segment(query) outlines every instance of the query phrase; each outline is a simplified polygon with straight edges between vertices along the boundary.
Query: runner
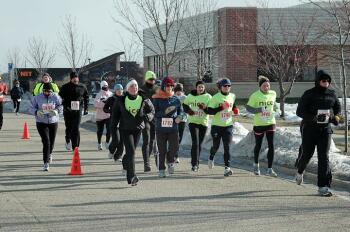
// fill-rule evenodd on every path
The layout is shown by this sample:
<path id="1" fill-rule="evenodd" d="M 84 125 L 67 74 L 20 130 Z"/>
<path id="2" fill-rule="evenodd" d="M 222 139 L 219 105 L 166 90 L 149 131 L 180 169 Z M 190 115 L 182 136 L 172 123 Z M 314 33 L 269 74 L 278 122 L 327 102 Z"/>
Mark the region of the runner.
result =
<path id="1" fill-rule="evenodd" d="M 70 82 L 63 85 L 59 93 L 63 101 L 63 108 L 64 106 L 63 112 L 65 123 L 66 129 L 65 131 L 66 149 L 70 151 L 76 149 L 74 148 L 79 147 L 80 141 L 80 135 L 79 128 L 81 120 L 82 110 L 84 115 L 88 115 L 88 106 L 89 98 L 88 93 L 86 88 L 83 84 L 79 83 L 79 79 L 78 75 L 73 71 L 70 75 Z"/>
<path id="2" fill-rule="evenodd" d="M 37 129 L 42 141 L 43 147 L 43 160 L 44 164 L 43 169 L 45 171 L 49 171 L 49 164 L 52 163 L 53 156 L 52 154 L 55 142 L 56 135 L 58 126 L 59 115 L 62 111 L 62 103 L 61 99 L 58 95 L 53 93 L 53 89 L 51 83 L 43 83 L 43 93 L 38 95 L 33 98 L 29 112 L 36 116 L 36 125 Z"/>
<path id="3" fill-rule="evenodd" d="M 178 125 L 179 139 L 179 150 L 182 148 L 180 146 L 181 144 L 187 120 L 187 114 L 183 112 L 183 113 L 181 116 L 182 119 Z M 186 98 L 186 96 L 184 93 L 184 89 L 183 84 L 179 83 L 177 83 L 174 89 L 175 95 L 176 96 L 178 97 L 181 103 L 182 104 L 183 104 Z M 180 163 L 179 155 L 179 151 L 175 154 L 175 163 Z"/>
<path id="4" fill-rule="evenodd" d="M 153 101 L 155 110 L 156 126 L 156 135 L 159 152 L 158 168 L 159 170 L 159 177 L 163 178 L 166 177 L 165 168 L 165 160 L 167 160 L 168 165 L 168 173 L 173 175 L 174 171 L 174 159 L 175 155 L 178 151 L 179 146 L 178 129 L 178 124 L 181 120 L 182 111 L 183 112 L 180 100 L 175 96 L 173 91 L 175 83 L 171 77 L 167 77 L 162 80 L 161 88 L 153 97 Z"/>
<path id="5" fill-rule="evenodd" d="M 146 119 L 145 123 L 145 127 L 142 131 L 143 144 L 142 145 L 142 151 L 144 163 L 144 172 L 151 172 L 150 156 L 152 153 L 152 151 L 156 158 L 158 154 L 158 149 L 155 138 L 155 123 L 153 119 L 150 123 Z M 145 74 L 145 83 L 144 85 L 140 87 L 140 91 L 146 98 L 151 100 L 152 102 L 152 97 L 155 93 L 158 88 L 159 87 L 155 85 L 157 77 L 155 73 L 151 71 L 147 71 Z"/>
<path id="6" fill-rule="evenodd" d="M 145 120 L 152 121 L 154 116 L 154 108 L 150 100 L 144 97 L 138 93 L 138 85 L 135 80 L 131 80 L 126 86 L 126 94 L 116 100 L 113 106 L 112 113 L 111 127 L 115 129 L 119 123 L 122 138 L 123 136 L 126 153 L 124 156 L 122 161 L 123 165 L 123 169 L 126 169 L 127 173 L 126 174 L 128 184 L 135 186 L 139 181 L 135 171 L 135 151 L 140 138 L 141 132 L 145 125 Z"/>
<path id="7" fill-rule="evenodd" d="M 192 171 L 197 172 L 199 169 L 199 164 L 201 148 L 203 141 L 205 137 L 208 125 L 209 117 L 207 113 L 207 109 L 210 99 L 213 97 L 205 91 L 205 83 L 201 80 L 196 82 L 196 89 L 191 91 L 192 92 L 188 95 L 183 104 L 184 111 L 189 115 L 188 119 L 189 123 L 189 128 L 192 140 L 191 157 Z"/>
<path id="8" fill-rule="evenodd" d="M 101 84 L 101 89 L 99 93 L 96 96 L 94 100 L 94 105 L 96 109 L 96 114 L 97 136 L 97 150 L 103 150 L 102 144 L 101 141 L 104 129 L 105 127 L 106 129 L 106 140 L 105 147 L 107 150 L 109 146 L 110 134 L 110 113 L 105 113 L 103 110 L 106 100 L 112 96 L 113 94 L 108 88 L 108 84 L 106 81 L 102 81 Z"/>
<path id="9" fill-rule="evenodd" d="M 304 93 L 299 101 L 297 109 L 297 116 L 302 117 L 302 147 L 301 154 L 297 163 L 296 183 L 299 185 L 303 182 L 303 174 L 308 164 L 314 153 L 315 148 L 317 145 L 318 165 L 318 193 L 322 196 L 332 196 L 331 187 L 332 176 L 331 169 L 329 165 L 329 150 L 331 142 L 331 135 L 333 132 L 330 123 L 337 125 L 343 122 L 343 118 L 339 115 L 341 110 L 339 101 L 334 90 L 330 90 L 331 77 L 327 73 L 320 69 L 317 74 L 315 82 L 315 87 L 304 92 Z"/>
<path id="10" fill-rule="evenodd" d="M 231 87 L 231 81 L 227 78 L 223 78 L 218 82 L 218 86 L 220 91 L 212 97 L 208 105 L 208 112 L 210 115 L 214 115 L 212 122 L 211 130 L 211 134 L 213 139 L 213 145 L 210 150 L 210 156 L 208 160 L 208 166 L 211 170 L 214 166 L 214 157 L 220 145 L 220 141 L 222 140 L 224 149 L 224 161 L 225 165 L 224 176 L 229 176 L 233 174 L 230 165 L 230 144 L 232 139 L 233 121 L 233 111 L 237 111 L 235 104 L 235 94 L 230 93 Z"/>
<path id="11" fill-rule="evenodd" d="M 21 99 L 24 93 L 23 88 L 20 87 L 20 83 L 17 79 L 14 84 L 16 85 L 11 89 L 10 96 L 11 94 L 11 99 L 13 100 L 14 112 L 15 112 L 17 116 L 18 114 L 21 101 Z"/>
<path id="12" fill-rule="evenodd" d="M 110 144 L 109 145 L 109 151 L 108 158 L 111 159 L 113 158 L 115 162 L 119 160 L 121 163 L 121 159 L 124 149 L 123 138 L 120 134 L 119 125 L 118 123 L 117 127 L 113 128 L 109 125 L 112 138 L 112 140 Z M 114 103 L 119 97 L 123 96 L 123 86 L 120 84 L 115 84 L 114 89 L 115 94 L 111 97 L 106 100 L 103 110 L 106 113 L 111 113 Z M 113 115 L 111 115 L 112 119 Z M 110 123 L 111 125 L 111 121 L 110 119 Z"/>
<path id="13" fill-rule="evenodd" d="M 7 83 L 4 83 L 2 78 L 0 75 L 0 130 L 2 129 L 3 121 L 3 106 L 5 99 L 5 95 L 9 94 L 8 93 L 8 88 L 6 84 Z"/>
<path id="14" fill-rule="evenodd" d="M 42 76 L 42 78 L 41 82 L 37 83 L 34 88 L 33 91 L 33 96 L 36 96 L 43 92 L 43 84 L 46 83 L 51 83 L 53 90 L 53 92 L 58 93 L 59 93 L 59 89 L 56 83 L 52 82 L 52 78 L 51 77 L 48 73 L 44 73 Z"/>
<path id="15" fill-rule="evenodd" d="M 276 103 L 276 92 L 270 89 L 270 83 L 268 78 L 263 76 L 259 76 L 259 89 L 251 95 L 248 102 L 246 106 L 247 111 L 254 114 L 254 125 L 253 129 L 255 137 L 254 160 L 253 166 L 255 175 L 259 175 L 261 174 L 259 166 L 259 155 L 263 139 L 265 133 L 268 144 L 268 151 L 267 155 L 268 163 L 267 175 L 274 177 L 278 177 L 276 173 L 272 168 L 274 157 L 274 135 L 276 130 L 276 126 L 275 113 L 278 109 Z"/>

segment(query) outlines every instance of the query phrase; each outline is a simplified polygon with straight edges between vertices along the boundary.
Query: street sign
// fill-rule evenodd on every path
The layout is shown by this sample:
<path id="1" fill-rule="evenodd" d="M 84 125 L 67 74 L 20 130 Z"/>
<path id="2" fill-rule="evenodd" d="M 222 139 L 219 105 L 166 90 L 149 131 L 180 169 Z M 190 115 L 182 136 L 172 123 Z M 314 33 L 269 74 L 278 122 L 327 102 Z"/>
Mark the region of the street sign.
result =
<path id="1" fill-rule="evenodd" d="M 12 70 L 13 67 L 13 63 L 8 63 L 8 69 L 9 71 Z"/>

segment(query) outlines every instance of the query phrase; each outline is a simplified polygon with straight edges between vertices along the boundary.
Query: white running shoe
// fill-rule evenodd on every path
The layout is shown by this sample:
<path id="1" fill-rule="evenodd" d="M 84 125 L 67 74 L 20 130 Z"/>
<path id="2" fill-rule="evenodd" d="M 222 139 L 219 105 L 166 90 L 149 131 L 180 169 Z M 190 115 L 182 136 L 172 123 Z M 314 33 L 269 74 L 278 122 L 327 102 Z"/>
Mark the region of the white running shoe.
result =
<path id="1" fill-rule="evenodd" d="M 233 174 L 232 169 L 231 171 L 230 167 L 225 167 L 224 174 L 224 176 L 228 177 L 229 176 Z"/>
<path id="2" fill-rule="evenodd" d="M 256 164 L 256 163 L 253 164 L 254 170 L 255 171 L 253 171 L 255 175 L 256 175 L 260 176 L 261 172 L 260 174 L 259 163 Z"/>
<path id="3" fill-rule="evenodd" d="M 278 176 L 276 172 L 271 168 L 268 168 L 267 171 L 266 175 L 270 176 L 271 177 L 277 177 Z"/>
<path id="4" fill-rule="evenodd" d="M 171 163 L 169 164 L 168 165 L 168 173 L 170 174 L 174 174 L 174 165 L 175 164 Z"/>
<path id="5" fill-rule="evenodd" d="M 297 185 L 301 185 L 303 182 L 303 174 L 301 174 L 297 173 L 295 177 L 295 180 Z"/>
<path id="6" fill-rule="evenodd" d="M 208 165 L 209 169 L 213 169 L 214 167 L 214 160 L 212 160 L 208 159 Z"/>
<path id="7" fill-rule="evenodd" d="M 322 196 L 329 197 L 333 195 L 329 188 L 327 187 L 319 187 L 318 192 L 320 196 Z"/>
<path id="8" fill-rule="evenodd" d="M 159 172 L 158 176 L 161 178 L 165 178 L 166 176 L 165 170 L 159 170 Z"/>
<path id="9" fill-rule="evenodd" d="M 68 151 L 72 151 L 72 145 L 70 141 L 69 143 L 65 143 L 66 150 Z"/>
<path id="10" fill-rule="evenodd" d="M 178 164 L 180 163 L 180 160 L 178 156 L 175 160 L 175 163 Z"/>
<path id="11" fill-rule="evenodd" d="M 99 151 L 103 150 L 101 142 L 100 144 L 98 144 L 97 148 Z"/>
<path id="12" fill-rule="evenodd" d="M 44 163 L 43 170 L 44 171 L 49 171 L 49 163 Z"/>

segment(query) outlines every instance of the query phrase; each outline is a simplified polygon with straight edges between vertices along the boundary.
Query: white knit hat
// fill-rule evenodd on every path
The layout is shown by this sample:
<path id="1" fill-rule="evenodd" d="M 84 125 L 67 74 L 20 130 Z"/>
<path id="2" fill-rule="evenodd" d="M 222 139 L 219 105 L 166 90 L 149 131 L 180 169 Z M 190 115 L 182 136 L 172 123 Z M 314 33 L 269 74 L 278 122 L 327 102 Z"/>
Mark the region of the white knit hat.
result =
<path id="1" fill-rule="evenodd" d="M 138 84 L 136 80 L 133 79 L 131 80 L 127 83 L 125 90 L 126 89 L 127 92 L 131 86 L 134 85 L 138 86 Z"/>
<path id="2" fill-rule="evenodd" d="M 103 87 L 107 86 L 108 88 L 108 83 L 106 81 L 102 81 L 100 84 L 101 87 Z"/>

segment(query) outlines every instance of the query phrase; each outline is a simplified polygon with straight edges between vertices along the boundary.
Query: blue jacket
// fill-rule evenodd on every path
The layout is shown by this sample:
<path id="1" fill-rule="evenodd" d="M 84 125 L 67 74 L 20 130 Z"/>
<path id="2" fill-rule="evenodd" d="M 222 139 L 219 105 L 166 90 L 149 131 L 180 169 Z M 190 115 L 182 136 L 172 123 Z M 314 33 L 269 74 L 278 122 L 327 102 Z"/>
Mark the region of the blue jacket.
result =
<path id="1" fill-rule="evenodd" d="M 31 102 L 31 105 L 29 109 L 29 113 L 36 116 L 36 122 L 48 124 L 57 123 L 59 119 L 59 116 L 51 116 L 47 113 L 42 117 L 37 116 L 37 111 L 39 110 L 43 110 L 43 105 L 45 108 L 45 104 L 51 105 L 56 110 L 60 113 L 62 112 L 62 101 L 60 97 L 56 93 L 52 93 L 47 97 L 42 93 L 33 98 Z"/>
<path id="2" fill-rule="evenodd" d="M 179 116 L 180 118 L 183 113 L 182 105 L 178 97 L 174 96 L 167 96 L 166 93 L 161 90 L 157 93 L 158 94 L 153 95 L 153 103 L 155 110 L 156 131 L 162 132 L 165 133 L 177 132 L 178 130 L 178 125 L 179 124 L 175 123 L 175 119 Z M 164 125 L 166 121 L 168 122 L 171 121 L 173 122 L 169 124 L 173 126 L 165 125 Z"/>

